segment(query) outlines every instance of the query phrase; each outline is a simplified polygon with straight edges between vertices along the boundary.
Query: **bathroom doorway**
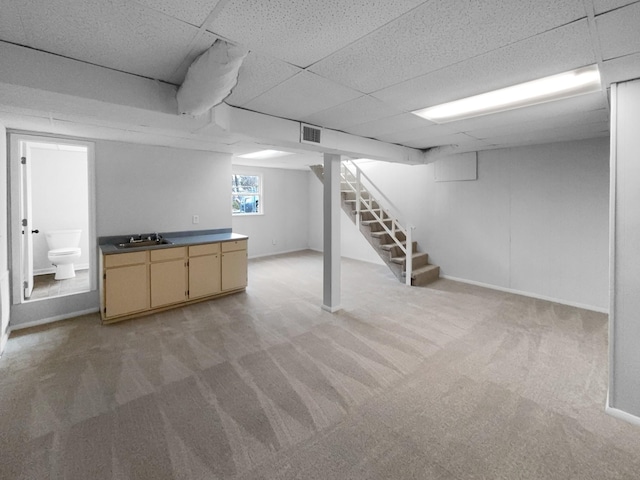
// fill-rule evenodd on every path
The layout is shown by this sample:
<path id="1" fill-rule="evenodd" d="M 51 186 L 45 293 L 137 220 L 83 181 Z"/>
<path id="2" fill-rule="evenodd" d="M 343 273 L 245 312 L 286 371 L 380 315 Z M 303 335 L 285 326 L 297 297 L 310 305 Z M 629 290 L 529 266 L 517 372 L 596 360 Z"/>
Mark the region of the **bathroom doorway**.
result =
<path id="1" fill-rule="evenodd" d="M 95 289 L 95 237 L 92 205 L 93 143 L 49 137 L 11 134 L 11 184 L 12 284 L 13 304 L 40 301 L 63 296 L 81 294 Z"/>

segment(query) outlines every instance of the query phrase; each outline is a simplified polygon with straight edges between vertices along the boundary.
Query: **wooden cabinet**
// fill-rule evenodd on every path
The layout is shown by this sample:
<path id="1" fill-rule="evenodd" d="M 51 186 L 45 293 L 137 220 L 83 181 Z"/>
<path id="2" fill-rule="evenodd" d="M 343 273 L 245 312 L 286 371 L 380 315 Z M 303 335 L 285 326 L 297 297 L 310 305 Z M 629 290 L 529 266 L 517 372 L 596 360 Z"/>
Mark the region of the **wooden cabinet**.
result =
<path id="1" fill-rule="evenodd" d="M 188 295 L 190 299 L 213 295 L 221 292 L 220 243 L 209 244 L 192 246 L 189 247 L 188 276 L 189 284 Z"/>
<path id="2" fill-rule="evenodd" d="M 147 310 L 149 306 L 149 279 L 147 265 L 148 252 L 136 252 L 118 255 L 106 256 L 104 260 L 103 285 L 103 299 L 102 312 L 103 318 L 111 318 Z"/>
<path id="3" fill-rule="evenodd" d="M 151 308 L 155 308 L 186 301 L 187 291 L 187 278 L 186 247 L 178 247 L 159 250 L 154 250 L 150 251 L 150 290 Z"/>
<path id="4" fill-rule="evenodd" d="M 222 244 L 221 266 L 222 288 L 223 291 L 233 290 L 247 287 L 247 240 L 239 240 L 237 241 L 226 242 Z"/>
<path id="5" fill-rule="evenodd" d="M 134 252 L 106 254 L 101 256 L 103 275 L 101 282 L 101 307 L 103 322 L 109 323 L 186 304 L 236 292 L 245 289 L 247 285 L 247 239 L 194 245 L 186 247 L 173 247 Z"/>

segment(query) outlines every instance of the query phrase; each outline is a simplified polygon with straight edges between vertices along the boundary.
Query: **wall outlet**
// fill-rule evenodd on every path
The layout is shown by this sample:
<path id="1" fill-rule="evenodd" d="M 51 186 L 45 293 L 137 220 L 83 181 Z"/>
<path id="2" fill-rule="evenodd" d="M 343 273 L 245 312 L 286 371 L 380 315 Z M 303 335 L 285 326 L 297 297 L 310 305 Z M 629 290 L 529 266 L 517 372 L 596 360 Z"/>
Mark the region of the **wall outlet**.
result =
<path id="1" fill-rule="evenodd" d="M 192 223 L 194 224 L 198 224 L 199 222 L 199 215 L 193 215 L 192 218 Z"/>
<path id="2" fill-rule="evenodd" d="M 272 245 L 276 245 L 277 243 L 276 239 L 272 239 Z"/>

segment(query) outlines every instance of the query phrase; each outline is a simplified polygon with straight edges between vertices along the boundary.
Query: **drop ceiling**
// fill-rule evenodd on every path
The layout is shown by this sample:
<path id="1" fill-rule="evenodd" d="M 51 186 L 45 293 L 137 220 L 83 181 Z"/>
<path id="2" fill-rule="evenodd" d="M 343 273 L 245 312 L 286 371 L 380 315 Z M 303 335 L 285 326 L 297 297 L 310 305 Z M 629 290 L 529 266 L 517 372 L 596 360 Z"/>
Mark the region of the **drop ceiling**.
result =
<path id="1" fill-rule="evenodd" d="M 624 0 L 453 0 L 445 2 L 433 0 L 270 0 L 137 0 L 0 0 L 0 41 L 179 86 L 191 61 L 219 38 L 247 47 L 251 51 L 240 69 L 238 83 L 226 101 L 227 105 L 418 149 L 452 145 L 461 152 L 606 136 L 610 133 L 607 90 L 611 83 L 640 77 L 640 2 Z M 410 111 L 596 63 L 600 66 L 604 91 L 557 102 L 442 125 L 411 115 Z M 65 133 L 146 142 L 157 136 L 175 137 L 174 144 L 185 148 L 212 149 L 241 153 L 260 148 L 229 136 L 220 139 L 206 132 L 150 131 L 128 127 L 124 118 L 116 124 L 101 125 L 99 110 L 93 118 L 58 115 L 43 105 L 41 114 L 30 109 L 28 114 L 3 106 L 0 96 L 0 118 L 11 128 L 50 129 L 53 118 L 64 123 Z"/>

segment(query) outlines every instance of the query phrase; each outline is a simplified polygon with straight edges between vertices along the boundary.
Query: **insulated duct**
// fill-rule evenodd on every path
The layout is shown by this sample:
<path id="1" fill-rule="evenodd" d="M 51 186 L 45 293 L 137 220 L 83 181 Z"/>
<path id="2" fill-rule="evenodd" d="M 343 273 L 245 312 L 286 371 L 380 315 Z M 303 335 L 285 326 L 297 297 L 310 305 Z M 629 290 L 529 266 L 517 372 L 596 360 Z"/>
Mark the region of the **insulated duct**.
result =
<path id="1" fill-rule="evenodd" d="M 248 52 L 245 48 L 231 44 L 222 40 L 216 40 L 213 45 L 190 65 L 184 81 L 178 90 L 177 95 L 178 109 L 181 114 L 197 116 L 203 114 L 213 107 L 221 103 L 230 93 L 237 82 L 238 72 L 243 60 Z"/>

